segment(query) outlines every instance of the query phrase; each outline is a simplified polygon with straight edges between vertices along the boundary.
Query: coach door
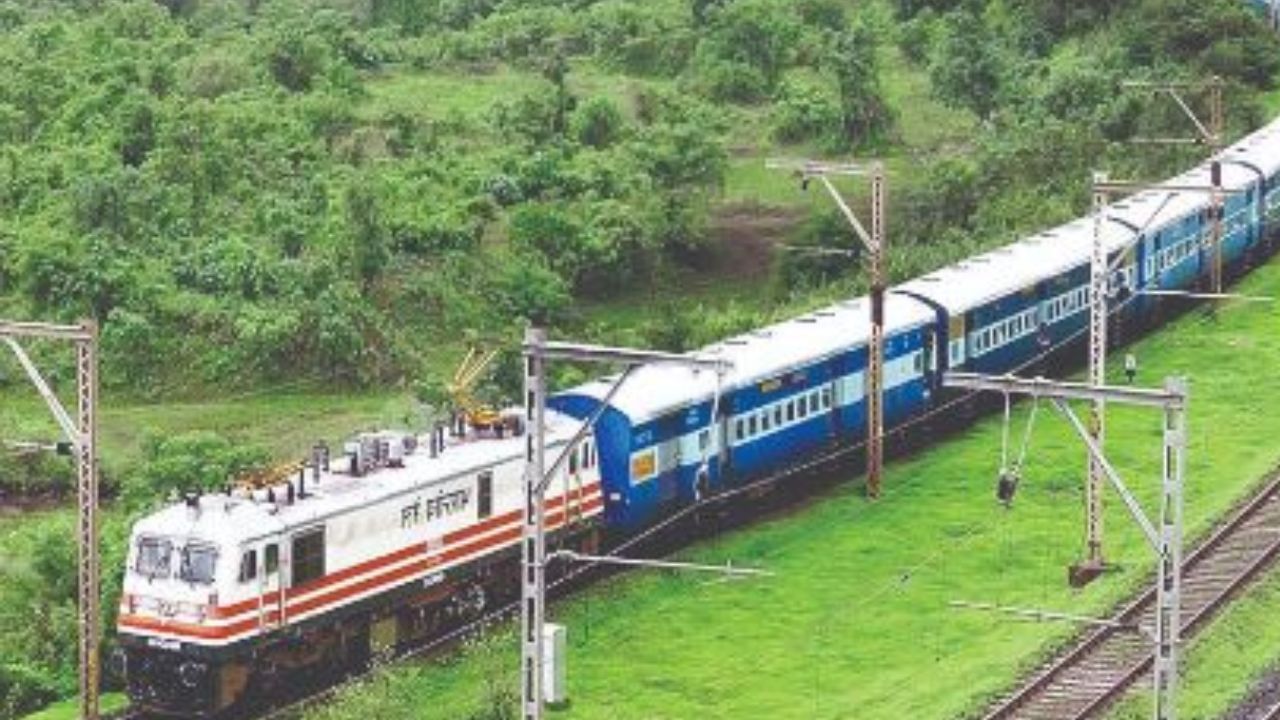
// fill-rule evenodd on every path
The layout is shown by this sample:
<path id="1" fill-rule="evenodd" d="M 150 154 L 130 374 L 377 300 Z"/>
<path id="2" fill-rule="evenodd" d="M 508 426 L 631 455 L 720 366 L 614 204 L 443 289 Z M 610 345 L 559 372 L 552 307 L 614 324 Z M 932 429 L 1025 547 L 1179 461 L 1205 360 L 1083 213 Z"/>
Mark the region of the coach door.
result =
<path id="1" fill-rule="evenodd" d="M 281 581 L 281 568 L 280 555 L 282 543 L 280 536 L 272 536 L 265 541 L 262 547 L 263 562 L 260 577 L 259 605 L 258 612 L 260 629 L 267 630 L 280 627 L 286 622 L 285 590 Z"/>
<path id="2" fill-rule="evenodd" d="M 924 383 L 924 396 L 927 400 L 938 385 L 938 373 L 939 369 L 938 358 L 939 337 L 937 332 L 931 328 L 926 328 L 922 337 L 921 372 Z"/>

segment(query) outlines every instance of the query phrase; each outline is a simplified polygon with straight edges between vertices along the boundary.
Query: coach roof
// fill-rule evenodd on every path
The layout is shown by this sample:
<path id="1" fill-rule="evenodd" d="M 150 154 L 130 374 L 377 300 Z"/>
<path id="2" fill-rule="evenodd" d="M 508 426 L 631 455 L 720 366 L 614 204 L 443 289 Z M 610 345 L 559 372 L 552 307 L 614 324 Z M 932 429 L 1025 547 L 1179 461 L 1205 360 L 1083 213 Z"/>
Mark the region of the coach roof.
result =
<path id="1" fill-rule="evenodd" d="M 689 353 L 692 356 L 727 360 L 734 366 L 721 379 L 723 391 L 757 382 L 836 354 L 867 345 L 870 332 L 869 298 L 861 297 L 825 307 L 805 315 L 742 334 Z M 680 408 L 709 401 L 714 397 L 717 384 L 717 372 L 672 365 L 646 365 L 634 372 L 611 403 L 635 425 Z M 931 322 L 936 316 L 925 304 L 909 297 L 886 295 L 885 331 L 889 335 Z M 577 395 L 600 399 L 607 394 L 616 375 L 564 391 L 564 395 Z"/>

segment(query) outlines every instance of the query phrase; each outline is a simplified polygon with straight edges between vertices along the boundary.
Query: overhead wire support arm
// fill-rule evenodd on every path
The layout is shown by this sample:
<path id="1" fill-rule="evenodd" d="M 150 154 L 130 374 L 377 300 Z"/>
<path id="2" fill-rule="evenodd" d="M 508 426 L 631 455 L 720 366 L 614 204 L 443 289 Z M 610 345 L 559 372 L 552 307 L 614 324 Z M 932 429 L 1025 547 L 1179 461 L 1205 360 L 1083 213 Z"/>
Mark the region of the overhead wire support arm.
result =
<path id="1" fill-rule="evenodd" d="M 564 466 L 594 425 L 603 415 L 626 382 L 639 365 L 628 365 L 601 400 L 586 421 L 583 422 L 544 475 L 540 483 L 536 488 L 537 492 L 544 493 L 560 469 Z"/>
<path id="2" fill-rule="evenodd" d="M 871 336 L 868 345 L 866 411 L 867 436 L 866 441 L 867 494 L 872 500 L 880 496 L 883 468 L 884 442 L 884 311 L 887 282 L 885 275 L 885 260 L 887 240 L 887 204 L 888 182 L 884 164 L 879 161 L 868 163 L 840 163 L 809 160 L 787 160 L 775 159 L 766 161 L 766 168 L 793 172 L 801 181 L 803 190 L 815 179 L 822 185 L 867 251 L 870 292 Z M 830 179 L 833 175 L 870 177 L 871 196 L 869 228 L 860 220 Z"/>
<path id="3" fill-rule="evenodd" d="M 1224 145 L 1226 126 L 1224 99 L 1224 80 L 1216 75 L 1205 81 L 1195 82 L 1137 80 L 1122 82 L 1121 87 L 1131 89 L 1145 89 L 1168 95 L 1196 129 L 1195 138 L 1168 138 L 1138 139 L 1133 142 L 1165 145 L 1184 144 L 1196 144 L 1208 147 L 1212 158 L 1210 198 L 1212 221 L 1208 245 L 1213 251 L 1210 279 L 1211 288 L 1214 293 L 1221 293 L 1223 284 L 1223 261 L 1222 256 L 1223 220 L 1225 201 L 1223 192 L 1222 167 L 1219 157 Z M 1209 90 L 1209 115 L 1207 123 L 1203 121 L 1181 94 L 1182 90 Z M 1189 192 L 1199 191 L 1188 188 L 1180 191 Z"/>
<path id="4" fill-rule="evenodd" d="M 1183 510 L 1188 389 L 1185 379 L 1177 377 L 1167 378 L 1161 390 L 1049 381 L 1043 378 L 1026 379 L 1010 375 L 991 376 L 968 373 L 945 373 L 943 381 L 945 387 L 990 391 L 1049 399 L 1068 420 L 1088 449 L 1091 462 L 1100 469 L 1123 500 L 1131 516 L 1153 548 L 1157 565 L 1156 588 L 1156 613 L 1152 629 L 1153 648 L 1154 720 L 1176 720 L 1177 668 L 1181 628 Z M 1159 510 L 1153 522 L 1103 453 L 1100 445 L 1067 403 L 1072 400 L 1117 402 L 1162 410 L 1162 462 Z"/>
<path id="5" fill-rule="evenodd" d="M 720 379 L 734 367 L 732 362 L 719 358 L 589 344 L 548 341 L 545 329 L 530 327 L 526 332 L 522 348 L 525 375 L 526 459 L 521 549 L 521 716 L 523 720 L 540 720 L 544 717 L 546 690 L 544 683 L 544 643 L 547 567 L 553 557 L 568 559 L 588 559 L 575 553 L 548 556 L 546 551 L 547 491 L 553 479 L 639 366 L 646 364 L 683 366 L 698 371 L 710 370 L 717 374 L 715 408 L 719 403 Z M 626 365 L 625 369 L 598 403 L 588 418 L 576 431 L 548 471 L 546 463 L 547 367 L 550 360 Z M 635 564 L 640 561 L 590 556 L 589 561 L 616 564 Z M 716 422 L 714 412 L 708 423 Z"/>
<path id="6" fill-rule="evenodd" d="M 68 442 L 78 446 L 83 440 L 75 422 L 39 372 L 21 345 L 12 337 L 0 334 L 0 336 L 10 348 L 30 380 L 46 404 L 58 425 L 62 430 Z"/>
<path id="7" fill-rule="evenodd" d="M 1186 396 L 1177 392 L 1124 386 L 1096 386 L 1085 383 L 1056 381 L 1041 377 L 1025 378 L 1011 375 L 997 376 L 958 372 L 946 372 L 942 383 L 948 387 L 980 391 L 1005 392 L 1043 398 L 1090 401 L 1101 399 L 1152 408 L 1183 408 Z"/>
<path id="8" fill-rule="evenodd" d="M 755 568 L 735 567 L 731 565 L 714 565 L 684 562 L 604 556 L 580 553 L 568 550 L 561 550 L 547 556 L 547 561 L 562 560 L 574 562 L 620 566 L 716 573 L 734 577 L 753 577 L 772 576 L 773 572 Z"/>
<path id="9" fill-rule="evenodd" d="M 992 603 L 955 600 L 948 603 L 952 608 L 1000 613 L 1037 621 L 1060 621 L 1124 631 L 1143 633 L 1150 635 L 1150 631 L 1138 624 L 1121 622 L 1068 613 L 1029 608 L 1000 605 Z"/>
<path id="10" fill-rule="evenodd" d="M 77 590 L 79 713 L 80 720 L 95 720 L 99 717 L 100 661 L 99 654 L 100 626 L 100 578 L 97 516 L 99 488 L 97 449 L 97 414 L 98 392 L 97 325 L 91 321 L 70 325 L 0 320 L 0 336 L 11 349 L 66 437 L 75 458 L 77 474 Z M 73 343 L 75 352 L 77 406 L 75 418 L 68 412 L 19 343 L 18 339 L 47 339 Z"/>
<path id="11" fill-rule="evenodd" d="M 1085 425 L 1071 409 L 1066 400 L 1061 398 L 1053 398 L 1051 401 L 1055 407 L 1069 422 L 1086 447 L 1091 457 L 1120 496 L 1131 516 L 1139 526 L 1154 551 L 1160 552 L 1160 541 L 1159 532 L 1142 511 L 1140 504 L 1127 488 Z"/>

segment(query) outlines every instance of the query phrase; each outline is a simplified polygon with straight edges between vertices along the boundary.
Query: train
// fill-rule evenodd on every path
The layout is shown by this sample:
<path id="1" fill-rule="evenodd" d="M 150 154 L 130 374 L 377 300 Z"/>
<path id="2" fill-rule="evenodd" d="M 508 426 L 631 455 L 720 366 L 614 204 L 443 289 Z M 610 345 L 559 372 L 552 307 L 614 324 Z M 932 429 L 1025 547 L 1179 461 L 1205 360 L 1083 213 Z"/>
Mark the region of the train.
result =
<path id="1" fill-rule="evenodd" d="M 1280 0 L 1248 0 L 1248 4 L 1260 12 L 1265 13 L 1269 26 L 1275 30 L 1280 30 Z"/>
<path id="2" fill-rule="evenodd" d="M 502 422 L 479 431 L 463 424 L 421 435 L 388 431 L 362 434 L 336 452 L 318 445 L 306 463 L 255 484 L 181 498 L 133 526 L 119 608 L 115 661 L 134 707 L 153 715 L 212 718 L 232 711 L 254 692 L 268 692 L 299 677 L 337 673 L 471 620 L 517 594 L 523 460 L 529 438 L 520 410 L 508 410 Z M 669 365 L 640 366 L 610 399 L 611 378 L 600 378 L 549 397 L 548 444 L 553 458 L 591 418 L 596 418 L 550 485 L 549 543 L 589 554 L 609 549 L 694 506 L 860 444 L 866 433 L 866 372 L 870 323 L 867 297 L 857 297 L 701 348 L 695 354 L 732 363 L 726 374 Z M 956 417 L 957 395 L 941 384 L 946 372 L 1008 373 L 1080 346 L 1087 330 L 1094 219 L 1085 217 L 889 288 L 885 306 L 884 417 L 888 434 L 930 443 L 937 418 Z M 1101 235 L 1112 272 L 1107 281 L 1113 325 L 1154 326 L 1186 302 L 1168 293 L 1203 287 L 1212 270 L 1212 204 L 1202 191 L 1141 191 L 1109 208 Z M 1238 275 L 1272 253 L 1280 227 L 1280 120 L 1275 120 L 1168 184 L 1187 187 L 1207 186 L 1218 173 L 1224 193 L 1221 250 L 1226 275 Z"/>

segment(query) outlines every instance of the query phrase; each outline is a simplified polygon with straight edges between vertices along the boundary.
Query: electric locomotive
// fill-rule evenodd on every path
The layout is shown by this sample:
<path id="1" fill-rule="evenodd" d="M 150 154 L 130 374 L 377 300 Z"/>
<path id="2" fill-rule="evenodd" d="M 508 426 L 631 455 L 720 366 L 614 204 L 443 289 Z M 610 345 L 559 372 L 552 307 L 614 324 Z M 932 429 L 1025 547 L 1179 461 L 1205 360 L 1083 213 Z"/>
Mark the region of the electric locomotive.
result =
<path id="1" fill-rule="evenodd" d="M 317 672 L 339 673 L 392 650 L 477 617 L 516 586 L 527 438 L 516 421 L 503 430 L 420 437 L 400 432 L 367 433 L 356 438 L 335 458 L 320 446 L 306 465 L 253 487 L 228 488 L 224 493 L 192 495 L 138 522 L 132 532 L 118 622 L 118 655 L 133 706 L 149 713 L 208 718 L 234 707 L 254 688 L 268 692 Z M 547 527 L 555 539 L 588 552 L 597 548 L 602 502 L 596 445 L 589 434 L 549 487 Z M 548 421 L 548 448 L 563 448 L 582 423 L 553 413 Z"/>

